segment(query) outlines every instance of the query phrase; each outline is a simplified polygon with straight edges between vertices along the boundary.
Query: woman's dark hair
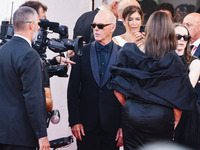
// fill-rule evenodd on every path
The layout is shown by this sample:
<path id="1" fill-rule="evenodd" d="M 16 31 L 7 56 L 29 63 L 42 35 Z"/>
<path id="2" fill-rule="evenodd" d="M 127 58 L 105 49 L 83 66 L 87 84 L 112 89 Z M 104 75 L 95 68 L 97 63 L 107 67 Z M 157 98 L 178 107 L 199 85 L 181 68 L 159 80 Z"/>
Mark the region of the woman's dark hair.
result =
<path id="1" fill-rule="evenodd" d="M 173 18 L 174 18 L 174 14 L 175 10 L 172 4 L 170 3 L 161 3 L 163 4 L 159 4 L 156 8 L 156 10 L 167 10 L 171 12 Z"/>
<path id="2" fill-rule="evenodd" d="M 143 11 L 141 10 L 142 9 L 134 5 L 129 5 L 131 6 L 127 6 L 124 10 L 122 14 L 122 16 L 124 20 L 128 17 L 129 18 L 133 13 L 138 12 L 140 14 L 142 22 L 143 23 L 144 18 Z"/>
<path id="3" fill-rule="evenodd" d="M 155 11 L 150 17 L 146 25 L 145 30 L 146 34 L 145 41 L 145 53 L 150 56 L 157 59 L 160 59 L 168 53 L 168 52 L 176 49 L 176 38 L 173 23 L 170 17 L 164 12 L 159 11 Z"/>
<path id="4" fill-rule="evenodd" d="M 190 44 L 189 39 L 184 50 L 184 54 L 183 55 L 185 59 L 185 61 L 187 65 L 188 66 L 189 66 L 192 60 L 192 56 L 193 57 L 191 53 Z M 187 28 L 184 24 L 179 23 L 175 23 L 174 26 L 174 28 L 178 27 L 182 27 L 186 29 L 188 33 L 189 36 L 189 32 Z"/>

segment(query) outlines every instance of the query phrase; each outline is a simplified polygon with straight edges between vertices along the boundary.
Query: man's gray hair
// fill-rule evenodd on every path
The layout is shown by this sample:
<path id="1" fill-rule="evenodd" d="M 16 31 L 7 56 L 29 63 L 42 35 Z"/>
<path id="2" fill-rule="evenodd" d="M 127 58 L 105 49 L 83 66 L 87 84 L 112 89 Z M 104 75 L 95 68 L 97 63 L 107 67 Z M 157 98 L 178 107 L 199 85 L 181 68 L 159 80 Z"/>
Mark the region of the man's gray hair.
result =
<path id="1" fill-rule="evenodd" d="M 102 4 L 107 5 L 105 6 L 109 6 L 115 1 L 119 2 L 118 3 L 122 0 L 102 0 Z"/>
<path id="2" fill-rule="evenodd" d="M 22 31 L 27 28 L 28 23 L 35 22 L 37 21 L 37 13 L 33 8 L 25 6 L 21 7 L 15 11 L 13 18 L 13 21 L 14 31 Z"/>

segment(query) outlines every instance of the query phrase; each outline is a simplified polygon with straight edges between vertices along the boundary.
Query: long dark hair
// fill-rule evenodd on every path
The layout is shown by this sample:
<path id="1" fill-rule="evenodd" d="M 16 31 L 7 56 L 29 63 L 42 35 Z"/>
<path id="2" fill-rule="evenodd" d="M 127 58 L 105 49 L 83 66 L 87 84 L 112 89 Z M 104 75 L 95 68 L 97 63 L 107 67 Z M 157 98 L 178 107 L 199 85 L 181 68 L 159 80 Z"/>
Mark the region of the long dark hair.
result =
<path id="1" fill-rule="evenodd" d="M 175 33 L 173 23 L 169 16 L 164 12 L 159 11 L 155 11 L 150 17 L 146 25 L 145 32 L 146 32 L 145 43 L 144 42 L 145 48 L 145 53 L 150 56 L 157 59 L 161 59 L 168 52 L 176 49 L 176 45 L 177 45 Z"/>
<path id="2" fill-rule="evenodd" d="M 189 39 L 184 50 L 184 54 L 183 54 L 185 61 L 185 62 L 187 65 L 188 66 L 189 66 L 192 60 L 192 56 L 193 57 L 191 53 L 190 44 L 190 42 Z M 179 27 L 179 26 L 185 28 L 187 31 L 189 36 L 189 32 L 187 28 L 184 24 L 179 23 L 175 23 L 174 26 L 174 28 Z"/>
<path id="3" fill-rule="evenodd" d="M 122 14 L 122 17 L 125 21 L 127 17 L 129 18 L 133 13 L 138 12 L 140 14 L 141 18 L 141 22 L 143 23 L 144 19 L 143 10 L 142 12 L 141 8 L 138 8 L 140 7 L 133 5 L 129 5 L 131 6 L 127 6 L 124 10 Z"/>

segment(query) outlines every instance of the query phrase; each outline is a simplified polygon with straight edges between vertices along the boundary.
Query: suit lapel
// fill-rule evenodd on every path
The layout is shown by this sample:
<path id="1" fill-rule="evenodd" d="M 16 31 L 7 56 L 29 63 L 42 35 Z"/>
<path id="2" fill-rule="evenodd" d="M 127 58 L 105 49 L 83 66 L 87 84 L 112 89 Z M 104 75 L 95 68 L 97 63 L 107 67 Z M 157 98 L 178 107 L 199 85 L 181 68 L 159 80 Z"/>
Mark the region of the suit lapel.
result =
<path id="1" fill-rule="evenodd" d="M 103 87 L 108 80 L 110 78 L 111 74 L 109 70 L 112 64 L 114 64 L 116 57 L 118 49 L 118 47 L 113 41 L 113 48 L 109 61 L 107 66 L 106 71 L 101 84 L 101 89 Z"/>
<path id="2" fill-rule="evenodd" d="M 99 75 L 98 66 L 97 57 L 95 47 L 95 43 L 94 41 L 91 45 L 90 52 L 90 62 L 92 70 L 93 75 L 96 82 L 99 86 L 100 88 L 100 79 Z"/>
<path id="3" fill-rule="evenodd" d="M 199 44 L 196 51 L 195 50 L 194 56 L 198 57 L 199 59 L 200 57 L 200 44 Z"/>

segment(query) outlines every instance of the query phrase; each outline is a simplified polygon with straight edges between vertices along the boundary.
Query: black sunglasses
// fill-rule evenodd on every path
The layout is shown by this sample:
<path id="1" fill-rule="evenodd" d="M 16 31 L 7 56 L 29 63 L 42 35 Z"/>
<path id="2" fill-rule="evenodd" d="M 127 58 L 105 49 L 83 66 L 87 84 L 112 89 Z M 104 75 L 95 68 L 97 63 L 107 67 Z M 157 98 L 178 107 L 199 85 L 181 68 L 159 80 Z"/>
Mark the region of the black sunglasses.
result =
<path id="1" fill-rule="evenodd" d="M 181 36 L 183 35 L 177 34 L 176 35 L 177 39 L 179 40 L 183 37 L 184 41 L 187 41 L 192 37 L 188 35 Z"/>
<path id="2" fill-rule="evenodd" d="M 111 23 L 109 24 L 99 24 L 91 23 L 91 27 L 93 30 L 96 26 L 100 29 L 104 29 L 103 28 L 109 25 L 111 25 Z"/>

